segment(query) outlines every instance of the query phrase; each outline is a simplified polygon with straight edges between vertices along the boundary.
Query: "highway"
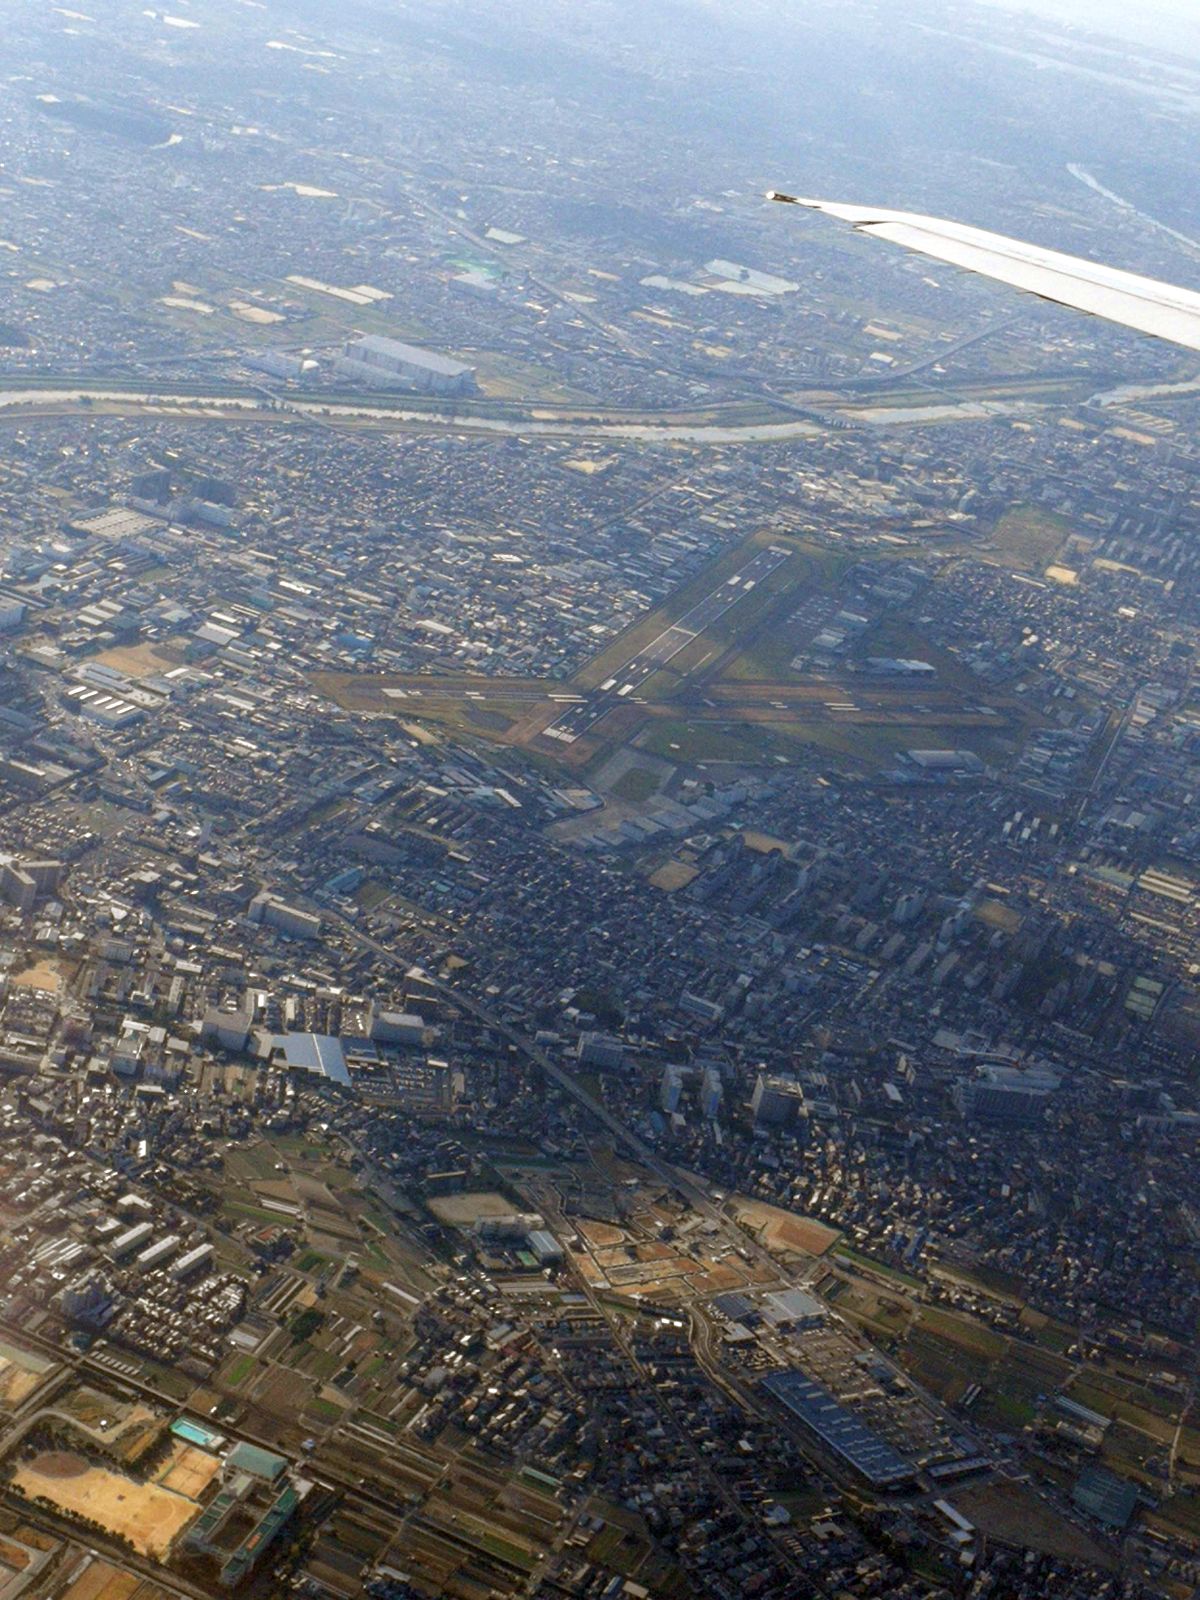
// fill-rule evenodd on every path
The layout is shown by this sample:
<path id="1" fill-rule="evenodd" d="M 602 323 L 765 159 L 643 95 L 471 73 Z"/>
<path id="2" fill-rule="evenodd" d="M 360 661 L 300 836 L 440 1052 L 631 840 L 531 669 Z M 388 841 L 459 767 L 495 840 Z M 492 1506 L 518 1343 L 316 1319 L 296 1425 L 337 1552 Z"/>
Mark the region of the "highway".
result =
<path id="1" fill-rule="evenodd" d="M 759 551 L 741 569 L 727 579 L 633 656 L 584 700 L 576 704 L 543 732 L 548 738 L 567 744 L 572 744 L 624 700 L 631 698 L 659 668 L 666 664 L 752 590 L 761 581 L 790 558 L 791 551 L 774 546 Z"/>

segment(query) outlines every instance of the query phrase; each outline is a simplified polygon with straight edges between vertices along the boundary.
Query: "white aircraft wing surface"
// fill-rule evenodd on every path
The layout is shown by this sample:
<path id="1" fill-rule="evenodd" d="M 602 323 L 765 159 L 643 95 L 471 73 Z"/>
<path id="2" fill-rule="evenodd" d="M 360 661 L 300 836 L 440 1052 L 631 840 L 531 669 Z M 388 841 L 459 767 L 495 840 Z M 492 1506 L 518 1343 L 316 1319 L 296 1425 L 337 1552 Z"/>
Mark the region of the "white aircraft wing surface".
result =
<path id="1" fill-rule="evenodd" d="M 811 208 L 852 224 L 858 230 L 913 251 L 999 281 L 1051 301 L 1093 315 L 1192 350 L 1200 351 L 1200 293 L 951 221 L 910 213 L 795 197 L 772 191 L 767 198 Z"/>

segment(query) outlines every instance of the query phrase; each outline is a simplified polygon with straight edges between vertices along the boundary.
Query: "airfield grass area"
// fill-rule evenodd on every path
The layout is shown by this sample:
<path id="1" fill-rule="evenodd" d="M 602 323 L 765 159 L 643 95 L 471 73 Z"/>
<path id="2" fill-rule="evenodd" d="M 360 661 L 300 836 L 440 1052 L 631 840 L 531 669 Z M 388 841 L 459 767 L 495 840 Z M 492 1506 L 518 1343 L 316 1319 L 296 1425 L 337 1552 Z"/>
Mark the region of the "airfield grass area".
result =
<path id="1" fill-rule="evenodd" d="M 917 621 L 900 608 L 883 614 L 836 666 L 793 665 L 838 608 L 849 601 L 843 583 L 855 553 L 762 529 L 721 552 L 657 607 L 605 644 L 568 682 L 451 671 L 377 675 L 319 671 L 309 677 L 313 688 L 350 712 L 395 715 L 416 736 L 474 738 L 519 748 L 553 780 L 571 772 L 619 805 L 642 807 L 662 791 L 670 772 L 651 773 L 638 752 L 684 769 L 712 765 L 771 768 L 823 760 L 870 774 L 890 769 L 908 748 L 968 749 L 989 765 L 1010 763 L 1035 717 L 1011 694 L 981 705 L 981 686 L 951 653 L 927 645 Z M 572 742 L 550 740 L 544 731 L 563 716 L 569 697 L 587 697 L 770 546 L 790 554 L 644 678 L 634 697 L 613 703 Z M 1019 507 L 1000 521 L 993 539 L 1019 564 L 1042 568 L 1071 532 L 1064 520 L 1034 507 Z M 885 679 L 860 670 L 867 654 L 916 657 L 934 666 L 931 681 Z M 606 784 L 606 764 L 620 750 L 633 759 Z"/>
<path id="2" fill-rule="evenodd" d="M 499 703 L 521 709 L 565 688 L 558 682 L 510 676 L 491 677 L 476 673 L 413 673 L 378 675 L 322 670 L 310 674 L 313 688 L 348 711 L 373 714 L 385 713 L 400 716 L 438 716 L 445 707 L 479 696 L 482 703 L 493 706 Z"/>
<path id="3" fill-rule="evenodd" d="M 573 683 L 578 690 L 587 690 L 599 685 L 751 561 L 754 556 L 771 545 L 792 550 L 791 559 L 772 572 L 705 630 L 706 639 L 721 644 L 736 636 L 735 630 L 752 625 L 772 596 L 824 581 L 837 572 L 841 556 L 820 547 L 773 535 L 769 530 L 761 530 L 711 560 L 673 593 L 668 601 L 642 616 L 614 638 L 576 674 Z"/>

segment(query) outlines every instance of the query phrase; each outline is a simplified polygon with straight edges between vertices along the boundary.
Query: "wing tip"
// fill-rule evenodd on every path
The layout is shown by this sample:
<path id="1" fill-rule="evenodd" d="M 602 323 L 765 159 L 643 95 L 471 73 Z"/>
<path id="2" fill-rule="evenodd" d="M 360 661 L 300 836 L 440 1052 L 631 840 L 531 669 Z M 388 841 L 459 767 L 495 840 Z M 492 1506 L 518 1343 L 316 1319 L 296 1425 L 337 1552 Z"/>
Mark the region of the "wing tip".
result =
<path id="1" fill-rule="evenodd" d="M 765 198 L 769 201 L 812 209 L 821 210 L 825 208 L 826 202 L 806 197 L 794 195 L 773 189 L 766 191 Z"/>

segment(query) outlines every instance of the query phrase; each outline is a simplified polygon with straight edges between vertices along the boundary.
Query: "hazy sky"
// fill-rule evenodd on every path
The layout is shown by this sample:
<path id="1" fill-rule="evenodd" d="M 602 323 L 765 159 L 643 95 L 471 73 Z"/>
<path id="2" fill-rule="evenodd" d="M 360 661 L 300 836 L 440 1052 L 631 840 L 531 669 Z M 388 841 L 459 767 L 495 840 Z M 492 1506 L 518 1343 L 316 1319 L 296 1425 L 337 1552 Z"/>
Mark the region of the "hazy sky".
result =
<path id="1" fill-rule="evenodd" d="M 1073 23 L 1100 32 L 1105 32 L 1146 45 L 1156 46 L 1200 57 L 1200 4 L 1195 0 L 986 0 L 990 4 L 1012 11 L 1029 11 L 1055 20 Z"/>

